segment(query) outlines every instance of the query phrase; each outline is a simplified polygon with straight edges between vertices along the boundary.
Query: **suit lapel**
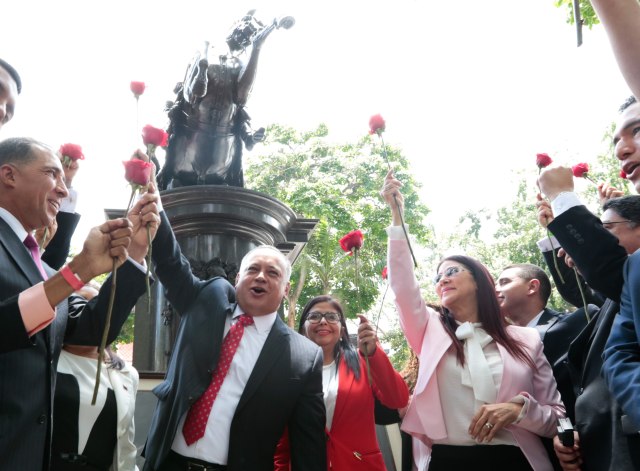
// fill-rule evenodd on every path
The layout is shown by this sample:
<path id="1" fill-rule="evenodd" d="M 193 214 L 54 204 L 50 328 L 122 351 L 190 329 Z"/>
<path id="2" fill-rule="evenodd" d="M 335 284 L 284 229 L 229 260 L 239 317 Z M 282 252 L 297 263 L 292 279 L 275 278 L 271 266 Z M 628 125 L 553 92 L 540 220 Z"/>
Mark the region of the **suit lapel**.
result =
<path id="1" fill-rule="evenodd" d="M 289 344 L 287 338 L 290 334 L 290 332 L 282 320 L 276 316 L 276 319 L 267 338 L 249 378 L 239 402 L 237 409 L 240 410 L 254 394 L 269 372 L 278 362 L 285 349 Z"/>
<path id="2" fill-rule="evenodd" d="M 43 280 L 41 275 L 37 267 L 30 254 L 22 242 L 20 241 L 11 228 L 4 220 L 0 218 L 0 244 L 3 245 L 9 256 L 13 258 L 18 270 L 22 272 L 32 285 L 34 285 Z"/>

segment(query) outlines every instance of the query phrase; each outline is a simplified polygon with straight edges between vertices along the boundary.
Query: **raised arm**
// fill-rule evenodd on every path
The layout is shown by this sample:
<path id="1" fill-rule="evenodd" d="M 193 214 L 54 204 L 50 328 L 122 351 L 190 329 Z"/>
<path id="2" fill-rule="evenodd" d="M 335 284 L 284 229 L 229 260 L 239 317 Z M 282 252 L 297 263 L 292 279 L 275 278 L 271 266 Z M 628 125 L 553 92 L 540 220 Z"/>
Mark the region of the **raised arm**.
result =
<path id="1" fill-rule="evenodd" d="M 640 3 L 636 0 L 592 0 L 592 4 L 608 35 L 613 51 L 622 74 L 634 96 L 640 97 Z"/>

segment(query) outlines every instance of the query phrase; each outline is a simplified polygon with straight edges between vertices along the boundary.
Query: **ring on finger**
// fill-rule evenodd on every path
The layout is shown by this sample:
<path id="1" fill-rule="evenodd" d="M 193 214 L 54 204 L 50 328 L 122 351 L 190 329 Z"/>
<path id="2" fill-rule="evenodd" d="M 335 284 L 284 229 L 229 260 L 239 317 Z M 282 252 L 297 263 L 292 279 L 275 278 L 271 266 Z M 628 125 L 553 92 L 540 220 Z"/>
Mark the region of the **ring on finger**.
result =
<path id="1" fill-rule="evenodd" d="M 488 429 L 489 430 L 491 430 L 494 426 L 495 425 L 489 422 L 488 422 L 486 423 L 485 423 L 484 427 Z"/>

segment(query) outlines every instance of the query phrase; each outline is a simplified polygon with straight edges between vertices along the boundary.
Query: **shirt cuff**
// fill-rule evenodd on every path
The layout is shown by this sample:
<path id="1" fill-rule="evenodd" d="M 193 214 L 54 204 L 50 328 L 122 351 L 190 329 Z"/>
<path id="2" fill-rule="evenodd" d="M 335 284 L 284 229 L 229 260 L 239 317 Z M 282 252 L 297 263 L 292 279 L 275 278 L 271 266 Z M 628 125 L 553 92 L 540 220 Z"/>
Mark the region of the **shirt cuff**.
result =
<path id="1" fill-rule="evenodd" d="M 527 414 L 530 402 L 529 398 L 522 394 L 518 394 L 518 395 L 512 398 L 509 402 L 518 404 L 522 404 L 523 406 L 519 414 L 514 423 L 519 423 Z"/>
<path id="2" fill-rule="evenodd" d="M 386 229 L 389 239 L 394 240 L 404 239 L 405 237 L 404 232 L 402 226 L 388 226 Z M 408 234 L 409 233 L 408 226 L 409 225 L 405 224 L 404 227 Z"/>
<path id="3" fill-rule="evenodd" d="M 138 262 L 130 257 L 128 257 L 127 260 L 129 261 L 140 270 L 146 274 L 147 272 L 147 268 L 146 259 L 143 259 L 142 264 Z"/>
<path id="4" fill-rule="evenodd" d="M 575 192 L 561 192 L 551 203 L 551 205 L 554 217 L 558 217 L 560 215 L 573 207 L 583 205 Z"/>
<path id="5" fill-rule="evenodd" d="M 60 212 L 75 213 L 78 198 L 78 194 L 76 190 L 72 188 L 68 188 L 68 196 L 61 200 L 60 208 Z"/>
<path id="6" fill-rule="evenodd" d="M 55 319 L 56 313 L 55 309 L 51 307 L 45 293 L 43 282 L 41 282 L 20 293 L 18 299 L 18 306 L 28 335 L 32 336 L 49 325 Z"/>
<path id="7" fill-rule="evenodd" d="M 538 241 L 537 240 L 537 245 L 540 251 L 545 252 L 552 251 L 561 246 L 558 241 L 553 235 L 550 237 L 546 237 Z"/>

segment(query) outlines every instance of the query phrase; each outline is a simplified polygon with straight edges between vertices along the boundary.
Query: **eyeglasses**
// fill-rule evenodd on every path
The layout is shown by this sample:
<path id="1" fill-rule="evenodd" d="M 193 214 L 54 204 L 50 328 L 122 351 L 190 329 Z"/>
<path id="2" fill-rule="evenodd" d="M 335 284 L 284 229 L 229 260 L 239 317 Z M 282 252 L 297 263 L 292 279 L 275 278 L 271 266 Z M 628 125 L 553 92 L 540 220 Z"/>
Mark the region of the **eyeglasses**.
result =
<path id="1" fill-rule="evenodd" d="M 332 324 L 336 324 L 340 322 L 340 315 L 335 312 L 328 312 L 312 311 L 308 314 L 307 319 L 310 323 L 315 324 L 319 323 L 323 317 L 327 323 Z"/>
<path id="2" fill-rule="evenodd" d="M 608 225 L 609 226 L 616 224 L 627 223 L 631 223 L 634 221 L 628 220 L 622 220 L 620 221 L 603 221 L 602 224 L 605 229 L 609 229 Z"/>
<path id="3" fill-rule="evenodd" d="M 435 275 L 432 281 L 434 285 L 438 284 L 442 279 L 444 277 L 451 278 L 457 276 L 460 272 L 469 271 L 459 266 L 450 266 L 441 273 Z"/>

